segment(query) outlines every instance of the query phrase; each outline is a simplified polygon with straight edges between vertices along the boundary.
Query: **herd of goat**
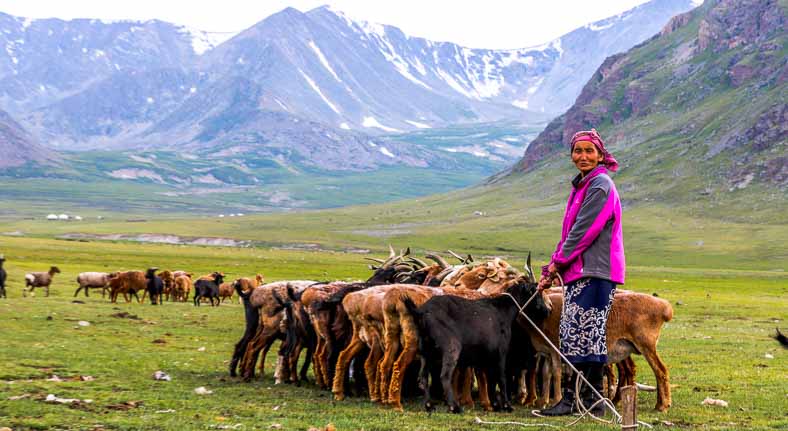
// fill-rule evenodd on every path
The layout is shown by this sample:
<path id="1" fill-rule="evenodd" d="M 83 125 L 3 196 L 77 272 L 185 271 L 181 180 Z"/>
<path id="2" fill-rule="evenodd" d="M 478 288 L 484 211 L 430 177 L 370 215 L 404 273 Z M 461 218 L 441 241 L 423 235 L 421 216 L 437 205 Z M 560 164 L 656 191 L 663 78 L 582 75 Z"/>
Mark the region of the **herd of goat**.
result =
<path id="1" fill-rule="evenodd" d="M 445 399 L 451 412 L 458 412 L 474 403 L 470 393 L 476 381 L 481 406 L 486 410 L 510 410 L 513 401 L 542 408 L 561 398 L 562 370 L 559 356 L 521 314 L 526 314 L 553 343 L 558 345 L 558 327 L 564 298 L 561 286 L 538 291 L 529 256 L 523 273 L 499 257 L 479 263 L 452 253 L 460 262 L 453 266 L 438 254 L 426 254 L 429 264 L 404 250 L 398 254 L 391 248 L 388 259 L 373 259 L 372 276 L 364 282 L 322 282 L 310 280 L 279 281 L 265 284 L 262 275 L 225 282 L 220 271 L 192 280 L 193 275 L 184 271 L 130 271 L 109 273 L 89 272 L 78 274 L 76 295 L 100 288 L 115 303 L 121 293 L 128 303 L 133 295 L 140 303 L 148 294 L 152 305 L 166 300 L 187 301 L 193 289 L 193 304 L 198 307 L 204 298 L 215 305 L 237 293 L 245 308 L 245 331 L 235 346 L 228 372 L 245 380 L 253 379 L 257 362 L 262 375 L 267 352 L 276 340 L 281 341 L 275 375 L 276 382 L 298 383 L 305 379 L 311 363 L 317 386 L 332 391 L 336 400 L 344 400 L 352 379 L 354 392 L 368 394 L 370 399 L 402 411 L 402 398 L 423 389 L 425 408 L 433 409 L 433 398 Z M 629 355 L 642 353 L 656 376 L 657 410 L 665 411 L 671 404 L 668 370 L 656 351 L 661 326 L 672 319 L 673 311 L 667 300 L 618 288 L 606 327 L 609 358 L 607 377 L 610 398 L 618 402 L 621 386 L 634 384 L 635 364 Z M 53 266 L 48 272 L 26 273 L 24 295 L 38 287 L 47 290 L 59 268 Z M 0 254 L 0 295 L 4 295 L 5 275 Z M 307 352 L 300 371 L 296 368 L 303 350 Z"/>
<path id="2" fill-rule="evenodd" d="M 436 253 L 425 256 L 436 263 L 428 264 L 404 251 L 396 254 L 392 249 L 389 258 L 369 266 L 374 272 L 366 282 L 318 282 L 310 280 L 292 280 L 256 285 L 253 280 L 241 278 L 232 284 L 244 304 L 246 325 L 242 338 L 236 343 L 229 369 L 230 375 L 252 380 L 257 364 L 262 375 L 266 354 L 276 339 L 281 341 L 274 378 L 279 382 L 298 383 L 306 378 L 311 363 L 317 386 L 332 391 L 336 400 L 343 400 L 351 387 L 356 394 L 368 394 L 370 400 L 402 411 L 402 397 L 423 391 L 425 409 L 434 409 L 433 399 L 444 399 L 452 413 L 474 404 L 471 393 L 475 378 L 480 404 L 486 410 L 510 410 L 512 401 L 543 408 L 561 397 L 562 367 L 558 355 L 522 315 L 526 314 L 553 343 L 558 345 L 558 328 L 564 295 L 561 286 L 538 291 L 529 256 L 523 273 L 499 258 L 479 263 L 453 254 L 461 262 L 453 266 Z M 668 301 L 649 295 L 620 289 L 616 292 L 608 321 L 607 340 L 609 354 L 608 393 L 615 402 L 620 398 L 620 387 L 635 384 L 635 366 L 630 354 L 642 354 L 656 375 L 657 410 L 665 411 L 671 404 L 668 370 L 656 350 L 662 324 L 671 320 L 674 311 Z M 306 357 L 299 371 L 299 355 L 306 349 Z"/>

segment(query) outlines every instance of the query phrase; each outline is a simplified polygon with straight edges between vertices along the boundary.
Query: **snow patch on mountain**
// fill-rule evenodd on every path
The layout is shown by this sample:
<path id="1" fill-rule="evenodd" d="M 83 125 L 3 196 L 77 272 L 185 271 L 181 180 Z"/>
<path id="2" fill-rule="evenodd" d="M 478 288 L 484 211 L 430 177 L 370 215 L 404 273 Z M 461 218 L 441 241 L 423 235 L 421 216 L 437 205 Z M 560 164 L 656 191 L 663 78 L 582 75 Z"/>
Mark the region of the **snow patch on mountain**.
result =
<path id="1" fill-rule="evenodd" d="M 197 55 L 201 55 L 217 46 L 236 35 L 238 32 L 208 32 L 185 26 L 182 26 L 178 28 L 180 33 L 187 35 L 191 38 L 191 44 L 194 51 Z"/>
<path id="2" fill-rule="evenodd" d="M 313 40 L 309 40 L 308 44 L 313 51 L 314 51 L 322 65 L 325 67 L 338 82 L 342 82 L 342 81 L 332 67 L 322 52 Z"/>
<path id="3" fill-rule="evenodd" d="M 400 130 L 393 128 L 385 126 L 379 123 L 376 118 L 371 116 L 366 116 L 368 117 L 364 117 L 362 125 L 368 128 L 378 128 L 388 132 L 401 132 Z"/>
<path id="4" fill-rule="evenodd" d="M 520 100 L 515 100 L 511 102 L 512 105 L 519 108 L 524 109 L 528 109 L 528 100 L 526 99 L 522 99 Z"/>
<path id="5" fill-rule="evenodd" d="M 337 106 L 328 99 L 317 85 L 304 71 L 299 68 L 298 70 L 305 79 L 310 86 L 336 114 L 341 114 Z"/>
<path id="6" fill-rule="evenodd" d="M 410 120 L 405 120 L 405 122 L 414 126 L 415 127 L 422 129 L 427 129 L 432 127 L 426 124 Z"/>
<path id="7" fill-rule="evenodd" d="M 382 154 L 388 157 L 393 158 L 395 157 L 393 153 L 392 153 L 385 147 L 381 146 L 380 149 L 379 149 Z"/>

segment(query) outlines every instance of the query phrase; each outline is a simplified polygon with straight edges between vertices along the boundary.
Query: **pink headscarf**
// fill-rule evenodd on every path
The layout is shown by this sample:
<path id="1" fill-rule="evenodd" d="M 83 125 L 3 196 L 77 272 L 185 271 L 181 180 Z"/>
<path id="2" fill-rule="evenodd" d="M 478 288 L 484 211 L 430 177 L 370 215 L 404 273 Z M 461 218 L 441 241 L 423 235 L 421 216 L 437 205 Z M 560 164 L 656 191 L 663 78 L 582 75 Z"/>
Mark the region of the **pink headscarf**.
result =
<path id="1" fill-rule="evenodd" d="M 595 129 L 591 129 L 590 131 L 580 131 L 574 134 L 571 140 L 570 151 L 573 151 L 575 143 L 579 141 L 587 141 L 593 143 L 594 145 L 604 157 L 600 164 L 604 165 L 609 171 L 616 172 L 618 169 L 618 163 L 617 161 L 610 152 L 608 152 L 601 137 Z"/>

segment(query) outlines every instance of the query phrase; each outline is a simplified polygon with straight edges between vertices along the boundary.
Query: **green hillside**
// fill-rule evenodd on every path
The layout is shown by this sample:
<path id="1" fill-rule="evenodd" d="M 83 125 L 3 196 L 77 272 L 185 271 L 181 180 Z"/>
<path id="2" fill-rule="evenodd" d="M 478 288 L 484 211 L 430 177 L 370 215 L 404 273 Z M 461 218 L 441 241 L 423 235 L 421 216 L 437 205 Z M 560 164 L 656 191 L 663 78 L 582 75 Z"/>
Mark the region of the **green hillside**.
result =
<path id="1" fill-rule="evenodd" d="M 621 164 L 616 181 L 625 199 L 632 203 L 657 203 L 683 207 L 692 214 L 748 221 L 769 221 L 780 217 L 785 207 L 788 173 L 788 38 L 785 27 L 788 2 L 736 1 L 707 1 L 699 8 L 674 18 L 659 35 L 625 53 L 608 58 L 585 87 L 572 108 L 551 123 L 529 147 L 523 159 L 512 169 L 514 176 L 529 171 L 553 172 L 567 155 L 566 142 L 575 131 L 594 127 L 598 129 Z"/>

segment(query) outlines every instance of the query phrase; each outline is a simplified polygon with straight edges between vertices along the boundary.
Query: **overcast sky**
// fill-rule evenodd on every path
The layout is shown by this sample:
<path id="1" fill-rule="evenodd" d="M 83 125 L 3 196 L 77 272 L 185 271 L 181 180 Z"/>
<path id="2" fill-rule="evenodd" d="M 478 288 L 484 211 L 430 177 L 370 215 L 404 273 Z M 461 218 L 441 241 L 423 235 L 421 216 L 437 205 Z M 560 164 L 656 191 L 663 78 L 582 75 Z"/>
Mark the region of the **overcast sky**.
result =
<path id="1" fill-rule="evenodd" d="M 463 1 L 449 0 L 238 0 L 199 1 L 136 0 L 0 0 L 0 12 L 22 17 L 71 19 L 75 18 L 128 19 L 139 20 L 158 19 L 210 31 L 238 32 L 289 6 L 304 11 L 327 4 L 355 19 L 397 26 L 409 35 L 422 37 L 437 41 L 451 41 L 467 47 L 500 49 L 525 47 L 544 43 L 583 25 L 625 11 L 645 2 L 647 0 L 482 0 Z"/>

